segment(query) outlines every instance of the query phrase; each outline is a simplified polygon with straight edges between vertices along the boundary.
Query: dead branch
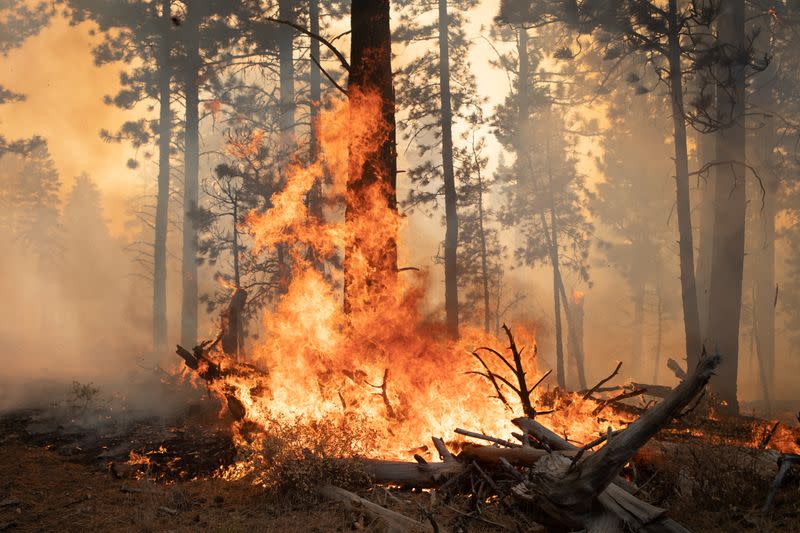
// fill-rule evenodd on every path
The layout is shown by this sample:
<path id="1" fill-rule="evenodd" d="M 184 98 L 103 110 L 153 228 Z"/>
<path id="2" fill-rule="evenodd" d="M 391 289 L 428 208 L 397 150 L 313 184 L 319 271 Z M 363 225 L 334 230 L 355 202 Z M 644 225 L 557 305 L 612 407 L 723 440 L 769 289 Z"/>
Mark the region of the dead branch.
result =
<path id="1" fill-rule="evenodd" d="M 604 408 L 611 404 L 627 399 L 637 396 L 641 395 L 647 392 L 647 389 L 641 388 L 636 388 L 630 391 L 624 392 L 618 395 L 603 401 L 593 410 L 592 415 L 596 415 L 600 413 Z"/>
<path id="2" fill-rule="evenodd" d="M 358 511 L 362 511 L 381 521 L 387 532 L 397 533 L 414 532 L 432 532 L 434 531 L 431 525 L 416 521 L 406 516 L 381 506 L 370 501 L 342 488 L 331 485 L 327 485 L 319 488 L 319 493 L 326 498 L 343 503 L 352 509 Z"/>
<path id="3" fill-rule="evenodd" d="M 772 427 L 767 430 L 760 440 L 758 448 L 761 449 L 765 449 L 771 440 L 775 432 L 780 424 L 780 421 L 776 421 Z"/>
<path id="4" fill-rule="evenodd" d="M 382 381 L 380 385 L 371 384 L 365 380 L 366 384 L 380 391 L 373 394 L 381 397 L 387 410 L 387 417 L 391 419 L 395 419 L 397 418 L 388 396 L 387 390 L 389 369 L 387 367 L 384 372 Z"/>
<path id="5" fill-rule="evenodd" d="M 686 379 L 687 375 L 686 371 L 682 368 L 680 364 L 672 358 L 668 358 L 666 365 L 673 372 L 678 379 L 682 381 Z"/>
<path id="6" fill-rule="evenodd" d="M 457 461 L 453 455 L 447 448 L 444 442 L 441 438 L 436 437 L 432 437 L 433 444 L 440 456 L 443 462 L 447 463 Z"/>
<path id="7" fill-rule="evenodd" d="M 526 374 L 524 370 L 521 358 L 522 351 L 517 349 L 514 338 L 510 329 L 505 323 L 502 326 L 509 340 L 510 345 L 509 348 L 512 352 L 515 366 L 514 372 L 519 385 L 518 391 L 524 414 L 531 417 L 535 416 L 536 412 L 532 405 L 530 398 L 530 394 L 535 388 L 535 386 L 529 390 L 526 383 Z"/>
<path id="8" fill-rule="evenodd" d="M 593 387 L 583 394 L 583 399 L 587 399 L 591 397 L 596 391 L 606 383 L 612 379 L 618 374 L 620 369 L 622 365 L 622 362 L 618 362 L 617 366 L 611 374 L 607 377 L 603 379 L 599 382 Z"/>
<path id="9" fill-rule="evenodd" d="M 501 325 L 509 340 L 509 349 L 512 353 L 513 365 L 504 355 L 490 347 L 481 347 L 471 353 L 481 364 L 486 372 L 474 371 L 467 373 L 475 374 L 483 377 L 490 381 L 495 389 L 497 397 L 507 407 L 511 409 L 510 403 L 502 392 L 500 383 L 504 384 L 516 394 L 519 399 L 523 409 L 523 413 L 527 416 L 534 417 L 537 413 L 532 404 L 530 394 L 538 387 L 551 372 L 547 373 L 535 383 L 532 387 L 528 387 L 521 355 L 525 348 L 518 349 L 511 331 L 506 324 Z M 481 356 L 476 352 L 483 350 L 497 357 L 513 374 L 516 380 L 516 385 L 500 374 L 493 372 Z"/>
<path id="10" fill-rule="evenodd" d="M 466 430 L 460 428 L 456 428 L 455 433 L 462 435 L 471 437 L 491 442 L 510 448 L 519 447 L 520 445 L 511 442 L 506 440 L 486 435 L 479 433 Z"/>

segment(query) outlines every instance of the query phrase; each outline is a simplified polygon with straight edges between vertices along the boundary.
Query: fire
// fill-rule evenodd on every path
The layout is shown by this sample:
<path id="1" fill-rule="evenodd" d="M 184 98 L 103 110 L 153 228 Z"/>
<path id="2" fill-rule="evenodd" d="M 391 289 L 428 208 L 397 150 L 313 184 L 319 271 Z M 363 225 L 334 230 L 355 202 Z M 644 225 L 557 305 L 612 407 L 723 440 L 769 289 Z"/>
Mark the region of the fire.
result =
<path id="1" fill-rule="evenodd" d="M 245 428 L 255 425 L 265 429 L 284 420 L 332 420 L 360 418 L 374 430 L 371 442 L 361 444 L 374 457 L 407 459 L 433 436 L 452 437 L 454 428 L 461 427 L 510 438 L 512 413 L 493 397 L 489 384 L 467 373 L 476 369 L 471 353 L 477 346 L 502 346 L 501 342 L 477 329 L 464 329 L 460 341 L 448 341 L 441 326 L 423 319 L 418 308 L 424 293 L 423 273 L 399 273 L 382 259 L 387 241 L 392 243 L 403 220 L 387 203 L 385 180 L 365 181 L 356 188 L 351 186 L 363 178 L 354 174 L 387 137 L 387 126 L 381 120 L 379 96 L 353 92 L 348 101 L 335 102 L 322 114 L 319 127 L 321 143 L 320 158 L 307 165 L 294 164 L 287 167 L 285 188 L 274 196 L 270 211 L 248 215 L 244 229 L 253 236 L 255 254 L 283 246 L 291 256 L 292 280 L 274 308 L 263 313 L 261 342 L 249 349 L 250 360 L 262 373 L 228 375 L 211 386 L 219 395 L 238 400 L 245 414 L 239 423 L 241 445 L 254 443 Z M 589 439 L 606 430 L 609 423 L 590 414 L 598 403 L 576 397 L 546 418 L 555 430 L 574 439 Z M 305 198 L 322 176 L 324 167 L 332 178 L 328 190 L 333 196 L 344 197 L 354 212 L 343 220 L 320 221 L 308 216 Z M 330 258 L 343 250 L 350 252 L 348 278 L 350 299 L 346 314 L 339 285 L 344 278 L 341 272 L 326 278 L 307 257 Z M 533 336 L 518 325 L 515 335 L 535 353 Z M 538 372 L 533 354 L 524 362 L 529 372 Z M 239 475 L 241 464 L 227 475 Z M 347 198 L 348 191 L 357 190 L 357 195 Z"/>
<path id="2" fill-rule="evenodd" d="M 583 303 L 585 296 L 584 292 L 576 289 L 572 291 L 571 297 L 572 303 L 575 305 L 580 305 Z"/>

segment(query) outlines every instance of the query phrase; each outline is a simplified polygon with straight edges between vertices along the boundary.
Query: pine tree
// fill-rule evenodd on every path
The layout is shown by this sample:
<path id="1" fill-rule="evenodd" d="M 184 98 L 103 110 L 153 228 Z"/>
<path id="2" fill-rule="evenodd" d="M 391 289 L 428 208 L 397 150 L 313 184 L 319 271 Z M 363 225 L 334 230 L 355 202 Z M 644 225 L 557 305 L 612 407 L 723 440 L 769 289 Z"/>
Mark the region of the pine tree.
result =
<path id="1" fill-rule="evenodd" d="M 407 44 L 436 39 L 438 45 L 437 50 L 426 50 L 412 60 L 398 72 L 398 105 L 404 118 L 401 124 L 404 139 L 416 143 L 419 164 L 408 171 L 413 187 L 408 204 L 413 206 L 420 202 L 430 203 L 440 196 L 444 197 L 445 225 L 444 253 L 446 326 L 450 337 L 458 337 L 459 304 L 458 299 L 458 196 L 455 177 L 453 132 L 454 122 L 473 112 L 478 101 L 474 79 L 467 56 L 470 47 L 463 30 L 466 13 L 477 2 L 470 0 L 428 2 L 411 0 L 404 3 L 396 39 Z M 435 23 L 425 21 L 432 15 L 436 16 Z"/>

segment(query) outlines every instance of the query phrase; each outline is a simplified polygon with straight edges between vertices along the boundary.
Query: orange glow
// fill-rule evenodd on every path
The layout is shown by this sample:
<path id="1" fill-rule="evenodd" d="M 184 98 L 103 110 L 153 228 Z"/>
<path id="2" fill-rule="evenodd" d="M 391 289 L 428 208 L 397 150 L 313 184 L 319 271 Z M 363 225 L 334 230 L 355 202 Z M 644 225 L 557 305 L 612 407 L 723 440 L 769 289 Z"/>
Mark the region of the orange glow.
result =
<path id="1" fill-rule="evenodd" d="M 585 293 L 582 291 L 575 289 L 577 290 L 573 290 L 571 297 L 572 303 L 575 305 L 582 305 L 583 302 L 585 297 Z"/>
<path id="2" fill-rule="evenodd" d="M 370 426 L 373 442 L 360 443 L 374 457 L 408 459 L 435 435 L 454 440 L 453 429 L 461 427 L 509 439 L 515 429 L 509 420 L 522 414 L 519 407 L 512 413 L 494 398 L 490 383 L 468 372 L 478 369 L 471 352 L 482 345 L 501 349 L 508 344 L 476 329 L 464 328 L 460 341 L 449 341 L 442 326 L 423 319 L 419 310 L 424 293 L 424 274 L 377 268 L 386 243 L 395 238 L 402 220 L 386 203 L 385 180 L 360 184 L 357 197 L 347 198 L 348 205 L 357 206 L 355 215 L 344 220 L 320 221 L 308 216 L 305 198 L 323 175 L 323 164 L 330 176 L 327 192 L 342 197 L 361 176 L 350 176 L 351 169 L 359 168 L 386 138 L 386 127 L 381 120 L 379 97 L 353 93 L 347 102 L 334 102 L 320 118 L 321 158 L 307 165 L 291 164 L 286 170 L 286 186 L 274 196 L 270 211 L 248 215 L 244 228 L 253 236 L 257 255 L 282 245 L 291 255 L 293 275 L 285 293 L 263 317 L 261 341 L 249 349 L 249 359 L 260 371 L 238 371 L 212 383 L 212 389 L 221 397 L 235 397 L 245 409 L 245 419 L 237 423 L 241 446 L 258 446 L 247 427 L 269 428 L 274 421 L 362 418 Z M 591 414 L 599 403 L 573 395 L 562 395 L 557 401 L 558 410 L 542 419 L 554 430 L 575 440 L 592 439 L 612 425 L 617 430 L 626 420 L 610 421 L 602 417 L 612 415 L 611 408 L 596 416 Z M 356 251 L 350 262 L 354 296 L 348 314 L 344 313 L 340 287 L 316 269 L 307 257 L 329 258 L 350 246 Z M 537 380 L 547 369 L 536 369 L 533 333 L 518 325 L 513 329 L 519 345 L 528 345 L 524 363 L 530 374 L 527 380 Z M 231 477 L 242 475 L 246 469 L 238 464 L 224 475 Z"/>

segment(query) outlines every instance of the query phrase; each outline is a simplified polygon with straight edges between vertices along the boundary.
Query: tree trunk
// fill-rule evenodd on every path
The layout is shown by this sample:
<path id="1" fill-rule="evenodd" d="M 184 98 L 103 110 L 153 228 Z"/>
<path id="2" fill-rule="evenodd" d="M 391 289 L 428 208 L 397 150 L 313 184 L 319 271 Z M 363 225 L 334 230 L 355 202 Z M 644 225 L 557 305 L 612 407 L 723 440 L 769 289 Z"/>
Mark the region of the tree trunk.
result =
<path id="1" fill-rule="evenodd" d="M 171 0 L 161 0 L 162 20 L 160 49 L 157 59 L 159 102 L 159 165 L 154 244 L 153 321 L 153 350 L 158 352 L 166 348 L 167 342 L 166 280 L 167 274 L 166 247 L 169 211 L 170 163 L 171 129 L 170 91 L 171 73 Z"/>
<path id="2" fill-rule="evenodd" d="M 716 176 L 714 236 L 709 307 L 714 310 L 709 320 L 709 338 L 713 348 L 724 356 L 714 388 L 730 413 L 738 413 L 737 389 L 740 315 L 741 308 L 746 206 L 744 157 L 746 144 L 744 122 L 746 57 L 744 27 L 744 0 L 731 0 L 722 4 L 718 22 L 718 33 L 722 51 L 726 57 L 719 69 L 718 118 L 722 126 L 716 134 Z"/>
<path id="3" fill-rule="evenodd" d="M 706 342 L 708 338 L 708 328 L 710 312 L 709 306 L 711 266 L 713 245 L 715 203 L 715 179 L 708 175 L 702 182 L 702 187 L 700 205 L 700 220 L 698 258 L 696 269 L 696 274 L 698 298 L 698 306 L 701 336 L 702 342 Z M 699 169 L 712 162 L 715 158 L 714 149 L 713 135 L 708 133 L 699 135 L 697 143 Z"/>
<path id="4" fill-rule="evenodd" d="M 233 258 L 234 282 L 236 288 L 240 288 L 241 277 L 240 276 L 240 255 L 239 232 L 238 225 L 239 209 L 238 200 L 235 200 L 233 205 L 232 218 L 232 245 L 231 253 Z"/>
<path id="5" fill-rule="evenodd" d="M 634 305 L 633 322 L 633 341 L 632 352 L 634 364 L 630 367 L 635 369 L 640 372 L 643 372 L 645 367 L 644 354 L 644 321 L 645 293 L 646 289 L 644 280 L 640 279 L 638 285 L 635 289 L 633 300 Z"/>
<path id="6" fill-rule="evenodd" d="M 392 80 L 391 57 L 390 9 L 389 0 L 353 0 L 351 6 L 351 61 L 348 85 L 352 104 L 355 91 L 364 94 L 377 93 L 381 99 L 381 115 L 389 130 L 387 135 L 376 151 L 369 153 L 363 161 L 354 157 L 351 144 L 350 171 L 347 187 L 346 224 L 351 234 L 357 228 L 359 220 L 364 217 L 368 207 L 362 200 L 361 194 L 371 186 L 380 185 L 385 207 L 393 211 L 397 211 L 396 188 L 396 159 L 395 100 Z M 381 285 L 392 283 L 397 274 L 397 243 L 396 234 L 394 228 L 376 249 L 367 249 L 357 235 L 350 235 L 345 249 L 344 270 L 344 308 L 346 312 L 351 311 L 353 304 L 381 291 Z M 368 265 L 374 269 L 373 279 L 357 280 L 355 262 L 358 255 L 364 257 Z M 363 290 L 370 294 L 359 294 Z"/>
<path id="7" fill-rule="evenodd" d="M 584 320 L 585 312 L 584 310 L 585 298 L 583 294 L 573 290 L 571 301 L 566 307 L 570 310 L 567 314 L 568 320 L 567 326 L 571 333 L 568 337 L 569 341 L 569 352 L 574 360 L 577 372 L 578 384 L 581 390 L 586 389 L 586 383 L 584 363 Z M 561 284 L 563 288 L 563 279 Z"/>
<path id="8" fill-rule="evenodd" d="M 705 344 L 707 340 L 709 315 L 710 275 L 713 243 L 714 205 L 714 187 L 715 181 L 709 172 L 705 172 L 699 181 L 699 189 L 697 197 L 699 209 L 699 239 L 695 267 L 695 275 L 698 299 L 698 308 L 701 342 Z M 713 162 L 715 158 L 714 137 L 712 133 L 695 132 L 696 160 L 697 170 Z M 707 52 L 715 46 L 713 35 L 715 30 L 712 26 L 702 25 L 696 40 L 695 47 L 699 50 Z M 716 86 L 710 83 L 706 76 L 696 75 L 694 79 L 694 88 L 697 93 L 703 92 L 712 94 L 714 105 L 716 101 Z M 697 6 L 703 9 L 710 9 L 709 0 L 699 0 Z"/>
<path id="9" fill-rule="evenodd" d="M 282 149 L 287 152 L 291 150 L 294 139 L 295 118 L 294 113 L 295 109 L 293 47 L 294 29 L 286 24 L 278 24 L 279 85 L 280 89 L 280 118 L 279 122 L 283 144 Z M 294 17 L 291 0 L 279 0 L 279 19 L 294 22 Z"/>
<path id="10" fill-rule="evenodd" d="M 564 358 L 562 325 L 561 320 L 561 296 L 559 292 L 559 288 L 561 281 L 559 263 L 557 226 L 555 218 L 554 210 L 551 209 L 552 226 L 550 258 L 553 270 L 554 321 L 555 325 L 556 356 L 557 378 L 558 386 L 563 389 L 566 387 L 566 382 Z"/>
<path id="11" fill-rule="evenodd" d="M 484 325 L 484 329 L 487 334 L 490 332 L 491 316 L 490 318 L 490 293 L 489 288 L 490 282 L 488 268 L 488 256 L 486 240 L 483 199 L 483 182 L 481 173 L 479 169 L 478 174 L 478 210 L 479 232 L 481 243 L 481 273 L 483 289 Z"/>
<path id="12" fill-rule="evenodd" d="M 671 108 L 673 117 L 676 182 L 676 204 L 679 232 L 680 277 L 681 282 L 686 354 L 688 368 L 693 369 L 699 360 L 702 349 L 694 265 L 694 255 L 689 186 L 688 156 L 683 97 L 683 82 L 681 72 L 679 30 L 677 19 L 677 0 L 669 0 L 669 69 Z"/>
<path id="13" fill-rule="evenodd" d="M 295 125 L 294 56 L 294 28 L 286 24 L 278 24 L 279 92 L 279 114 L 278 123 L 280 130 L 280 156 L 283 162 L 279 167 L 280 183 L 285 183 L 287 178 L 285 171 L 288 167 L 288 162 L 292 160 L 295 143 L 294 129 Z M 279 293 L 285 293 L 289 286 L 292 269 L 288 243 L 278 243 L 276 247 L 276 258 L 278 265 L 278 289 Z M 293 1 L 289 0 L 278 0 L 279 19 L 294 23 Z"/>
<path id="14" fill-rule="evenodd" d="M 199 22 L 193 10 L 189 8 L 185 22 L 185 46 L 187 57 L 184 67 L 185 119 L 183 227 L 182 276 L 182 297 L 181 342 L 188 346 L 196 345 L 198 322 L 198 282 L 196 213 L 199 201 L 199 79 L 199 70 L 201 66 L 199 51 Z"/>
<path id="15" fill-rule="evenodd" d="M 765 71 L 756 75 L 753 84 L 752 98 L 754 106 L 760 114 L 754 119 L 759 123 L 754 130 L 753 141 L 754 163 L 759 173 L 764 189 L 763 205 L 757 201 L 752 204 L 757 210 L 753 256 L 755 292 L 753 310 L 755 328 L 754 332 L 760 370 L 763 398 L 766 404 L 767 416 L 771 414 L 770 392 L 774 389 L 775 355 L 775 302 L 776 293 L 775 270 L 775 251 L 778 181 L 775 169 L 773 152 L 778 142 L 776 136 L 776 122 L 772 112 L 774 108 L 771 83 L 775 80 L 777 66 L 773 60 Z M 760 52 L 772 52 L 769 27 L 763 25 L 755 39 Z"/>
<path id="16" fill-rule="evenodd" d="M 663 317 L 664 313 L 663 308 L 663 291 L 661 279 L 659 275 L 656 288 L 657 305 L 656 318 L 656 341 L 654 363 L 653 383 L 657 385 L 660 368 L 661 351 L 663 340 Z"/>
<path id="17" fill-rule="evenodd" d="M 447 333 L 453 338 L 458 338 L 459 332 L 457 266 L 458 229 L 457 204 L 453 157 L 452 118 L 449 54 L 447 0 L 439 0 L 438 38 L 440 59 L 439 68 L 441 129 L 442 133 L 442 156 L 445 203 L 445 215 L 446 227 L 444 253 L 445 269 L 445 299 Z"/>
<path id="18" fill-rule="evenodd" d="M 319 141 L 318 122 L 321 99 L 321 71 L 316 62 L 320 62 L 320 44 L 317 39 L 311 38 L 309 54 L 313 59 L 309 67 L 309 111 L 310 115 L 309 152 L 310 161 L 315 161 L 319 155 Z M 307 202 L 310 216 L 319 221 L 323 219 L 322 192 L 322 183 L 319 179 L 308 194 Z M 319 35 L 320 25 L 319 0 L 309 0 L 309 31 L 315 35 Z"/>
<path id="19" fill-rule="evenodd" d="M 526 159 L 530 140 L 530 134 L 533 127 L 530 116 L 530 88 L 528 83 L 529 75 L 528 34 L 524 25 L 519 25 L 517 29 L 518 77 L 516 89 L 518 110 L 517 125 L 517 132 L 515 143 L 516 159 L 518 163 Z M 528 168 L 528 174 L 520 171 L 517 177 L 517 195 L 524 197 L 527 193 L 525 189 L 533 178 L 533 168 Z M 513 237 L 515 248 L 523 246 L 525 239 L 520 228 L 515 228 Z"/>

